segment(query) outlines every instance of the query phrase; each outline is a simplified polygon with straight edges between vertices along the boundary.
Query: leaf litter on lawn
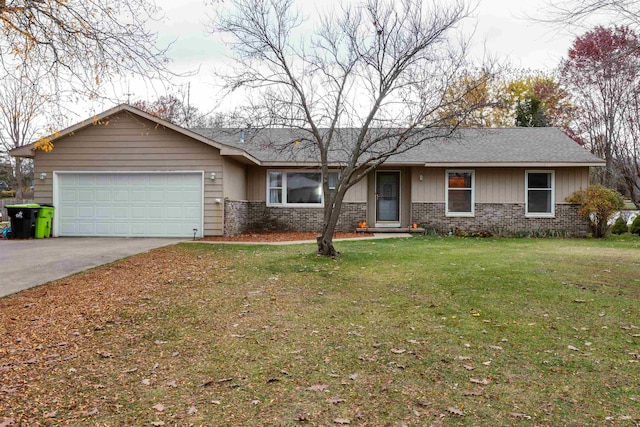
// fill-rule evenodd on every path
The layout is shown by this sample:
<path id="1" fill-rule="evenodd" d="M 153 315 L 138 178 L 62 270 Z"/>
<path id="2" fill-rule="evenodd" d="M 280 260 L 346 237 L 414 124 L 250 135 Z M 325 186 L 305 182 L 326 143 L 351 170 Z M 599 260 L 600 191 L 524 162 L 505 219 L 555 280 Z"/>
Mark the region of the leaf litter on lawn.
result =
<path id="1" fill-rule="evenodd" d="M 56 411 L 55 423 L 82 426 L 86 414 L 96 408 L 91 424 L 205 424 L 212 421 L 219 425 L 276 424 L 300 419 L 312 425 L 332 425 L 337 418 L 372 425 L 441 425 L 450 417 L 458 424 L 512 425 L 516 413 L 531 416 L 538 425 L 559 425 L 564 419 L 575 424 L 598 424 L 602 413 L 627 415 L 639 393 L 631 377 L 629 354 L 636 353 L 625 325 L 635 324 L 633 292 L 626 300 L 616 295 L 588 296 L 595 317 L 573 302 L 584 290 L 558 285 L 560 281 L 580 282 L 579 278 L 556 275 L 588 274 L 602 262 L 593 257 L 571 259 L 571 264 L 549 275 L 549 254 L 569 252 L 584 241 L 509 241 L 440 239 L 411 239 L 405 242 L 351 242 L 338 260 L 315 258 L 312 246 L 255 248 L 246 246 L 185 245 L 153 251 L 0 301 L 3 330 L 0 373 L 7 390 L 0 398 L 0 414 L 27 425 L 47 424 L 42 415 Z M 567 349 L 567 344 L 589 341 L 608 352 L 590 356 Z M 634 280 L 631 268 L 615 266 L 608 280 L 617 280 L 618 289 Z M 483 317 L 461 316 L 471 307 Z M 490 384 L 471 384 L 470 379 L 491 380 Z M 574 323 L 587 327 L 590 332 L 571 329 Z M 152 407 L 160 402 L 166 407 L 161 414 Z M 318 391 L 306 390 L 315 385 L 328 387 Z M 112 357 L 102 358 L 97 351 L 110 353 Z M 480 272 L 472 265 L 482 265 L 487 272 Z M 464 366 L 475 366 L 472 375 Z M 400 267 L 390 270 L 388 261 Z M 461 255 L 470 263 L 458 262 Z M 172 380 L 178 387 L 166 386 Z"/>

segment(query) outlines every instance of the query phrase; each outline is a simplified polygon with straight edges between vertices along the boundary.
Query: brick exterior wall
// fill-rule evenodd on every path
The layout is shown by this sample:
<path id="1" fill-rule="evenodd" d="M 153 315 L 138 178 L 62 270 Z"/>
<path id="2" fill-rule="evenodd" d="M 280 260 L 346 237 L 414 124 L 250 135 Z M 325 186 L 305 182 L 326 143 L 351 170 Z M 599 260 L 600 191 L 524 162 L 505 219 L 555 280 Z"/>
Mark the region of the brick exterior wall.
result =
<path id="1" fill-rule="evenodd" d="M 320 230 L 323 222 L 323 208 L 291 207 L 268 207 L 265 202 L 239 201 L 225 200 L 225 235 L 231 235 L 249 231 L 308 231 L 315 232 Z M 357 223 L 366 219 L 367 211 L 367 203 L 343 203 L 341 212 L 336 231 L 352 231 L 356 229 Z"/>
<path id="2" fill-rule="evenodd" d="M 249 213 L 249 202 L 245 201 L 232 201 L 225 198 L 224 211 L 224 229 L 223 231 L 225 236 L 236 235 L 249 231 L 247 228 Z"/>
<path id="3" fill-rule="evenodd" d="M 461 230 L 465 232 L 478 232 L 487 231 L 494 234 L 509 235 L 539 231 L 546 232 L 551 231 L 565 235 L 579 237 L 588 235 L 589 229 L 588 222 L 577 215 L 578 205 L 566 204 L 556 204 L 555 218 L 525 218 L 525 204 L 475 204 L 475 217 L 446 217 L 444 203 L 412 203 L 412 221 L 427 229 L 433 229 L 437 232 L 443 234 L 447 233 L 451 230 Z"/>

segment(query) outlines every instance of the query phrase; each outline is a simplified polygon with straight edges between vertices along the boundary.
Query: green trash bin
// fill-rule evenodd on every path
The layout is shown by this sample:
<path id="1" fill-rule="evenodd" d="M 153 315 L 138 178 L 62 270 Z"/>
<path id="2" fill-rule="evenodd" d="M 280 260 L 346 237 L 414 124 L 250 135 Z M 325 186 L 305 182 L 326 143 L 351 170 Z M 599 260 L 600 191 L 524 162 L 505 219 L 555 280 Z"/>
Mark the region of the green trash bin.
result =
<path id="1" fill-rule="evenodd" d="M 52 222 L 55 208 L 51 205 L 40 205 L 40 209 L 36 220 L 35 231 L 35 238 L 47 238 L 51 237 Z"/>

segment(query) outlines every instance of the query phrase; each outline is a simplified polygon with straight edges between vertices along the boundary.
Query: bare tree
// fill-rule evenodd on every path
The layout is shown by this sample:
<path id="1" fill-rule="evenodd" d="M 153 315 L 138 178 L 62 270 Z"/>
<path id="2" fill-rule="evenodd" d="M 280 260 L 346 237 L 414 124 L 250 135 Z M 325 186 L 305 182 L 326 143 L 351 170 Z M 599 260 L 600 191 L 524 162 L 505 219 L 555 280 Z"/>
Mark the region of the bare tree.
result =
<path id="1" fill-rule="evenodd" d="M 36 81 L 25 76 L 8 76 L 3 79 L 3 84 L 0 90 L 0 151 L 4 156 L 9 150 L 29 144 L 35 139 L 37 133 L 42 131 L 42 122 L 38 122 L 43 116 L 48 100 L 42 94 Z M 13 168 L 12 186 L 16 191 L 16 198 L 22 198 L 22 192 L 27 180 L 26 172 L 32 169 L 20 158 L 14 158 L 7 156 Z"/>
<path id="2" fill-rule="evenodd" d="M 636 0 L 550 0 L 547 5 L 544 18 L 536 18 L 536 20 L 555 24 L 575 26 L 582 26 L 596 16 L 600 15 L 608 17 L 612 23 L 623 24 L 634 26 L 640 25 L 640 1 Z"/>
<path id="3" fill-rule="evenodd" d="M 312 31 L 302 25 L 304 21 L 291 0 L 231 0 L 232 10 L 218 14 L 213 29 L 229 36 L 238 67 L 226 77 L 229 89 L 244 89 L 258 101 L 251 102 L 253 120 L 271 126 L 294 128 L 295 136 L 289 141 L 273 141 L 285 151 L 308 153 L 322 171 L 322 186 L 325 197 L 323 226 L 317 241 L 319 254 L 326 256 L 337 255 L 332 240 L 346 191 L 393 155 L 404 152 L 429 139 L 450 137 L 456 128 L 456 118 L 463 117 L 469 112 L 455 109 L 444 115 L 438 114 L 447 104 L 458 100 L 447 100 L 447 90 L 452 83 L 459 81 L 465 68 L 464 44 L 455 47 L 452 41 L 456 29 L 469 14 L 469 9 L 463 0 L 429 3 L 417 0 L 367 0 L 358 6 L 346 6 L 338 13 L 323 16 L 318 26 Z M 339 171 L 334 190 L 329 189 L 329 169 L 337 166 Z M 477 108 L 466 104 L 466 109 Z"/>
<path id="4" fill-rule="evenodd" d="M 619 173 L 619 177 L 618 182 L 624 194 L 628 195 L 631 200 L 638 209 L 640 209 L 640 88 L 636 88 L 637 92 L 636 95 L 629 103 L 624 122 L 621 128 L 619 143 L 614 146 L 616 162 L 616 169 Z"/>
<path id="5" fill-rule="evenodd" d="M 96 96 L 101 85 L 107 82 L 115 75 L 132 73 L 147 77 L 157 76 L 165 71 L 165 52 L 156 48 L 156 35 L 147 29 L 147 23 L 159 11 L 152 0 L 1 0 L 0 5 L 0 28 L 2 35 L 0 42 L 0 65 L 7 75 L 16 75 L 15 69 L 28 69 L 31 77 L 42 81 L 46 81 L 59 92 L 66 88 Z M 33 70 L 42 70 L 36 76 Z"/>

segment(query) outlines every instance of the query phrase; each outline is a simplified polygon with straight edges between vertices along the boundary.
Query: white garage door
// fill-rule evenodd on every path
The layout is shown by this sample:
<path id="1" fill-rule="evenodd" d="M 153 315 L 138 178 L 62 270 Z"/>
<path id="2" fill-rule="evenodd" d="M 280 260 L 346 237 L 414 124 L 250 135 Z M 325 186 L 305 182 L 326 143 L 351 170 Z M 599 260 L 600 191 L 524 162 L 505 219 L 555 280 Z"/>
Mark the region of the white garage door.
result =
<path id="1" fill-rule="evenodd" d="M 60 236 L 112 236 L 135 237 L 193 237 L 193 229 L 197 229 L 197 236 L 202 237 L 203 194 L 202 190 L 203 174 L 198 173 L 57 173 L 56 206 L 54 232 Z"/>

